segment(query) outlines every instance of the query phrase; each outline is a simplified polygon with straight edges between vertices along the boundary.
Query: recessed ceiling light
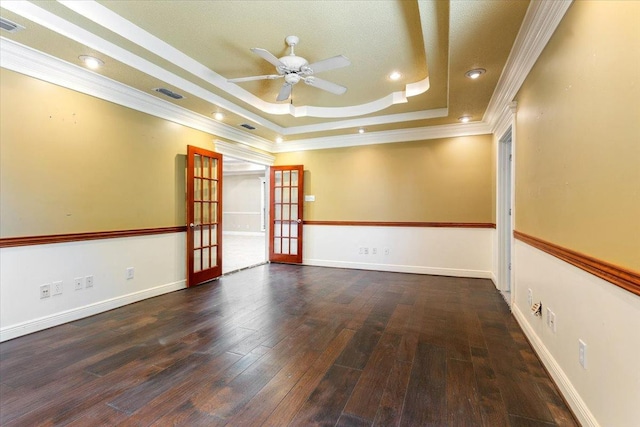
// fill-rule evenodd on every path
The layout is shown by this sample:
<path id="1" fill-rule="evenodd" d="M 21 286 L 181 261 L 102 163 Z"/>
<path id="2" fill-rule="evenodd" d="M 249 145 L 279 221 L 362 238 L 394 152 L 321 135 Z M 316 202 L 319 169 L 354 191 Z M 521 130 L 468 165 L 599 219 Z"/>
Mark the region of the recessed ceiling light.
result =
<path id="1" fill-rule="evenodd" d="M 466 72 L 465 75 L 467 77 L 471 79 L 476 79 L 482 75 L 486 72 L 486 70 L 481 68 L 476 68 L 478 69 L 473 69 Z"/>
<path id="2" fill-rule="evenodd" d="M 365 133 L 365 129 L 363 128 L 359 128 L 358 131 L 359 134 L 361 134 Z"/>
<path id="3" fill-rule="evenodd" d="M 96 69 L 105 64 L 103 61 L 97 58 L 90 56 L 86 55 L 82 55 L 78 57 L 87 67 L 92 69 Z"/>
<path id="4" fill-rule="evenodd" d="M 459 121 L 463 123 L 467 123 L 471 120 L 471 116 L 466 115 L 464 116 L 459 117 Z"/>
<path id="5" fill-rule="evenodd" d="M 214 112 L 214 118 L 217 120 L 222 120 L 225 116 L 224 114 L 220 112 L 216 112 L 215 114 Z"/>
<path id="6" fill-rule="evenodd" d="M 389 74 L 389 79 L 393 80 L 394 81 L 399 80 L 402 76 L 402 74 L 401 73 L 397 71 L 393 71 L 393 72 Z"/>
<path id="7" fill-rule="evenodd" d="M 280 136 L 276 137 L 275 142 L 278 144 L 282 143 L 283 141 L 282 137 L 278 137 Z"/>

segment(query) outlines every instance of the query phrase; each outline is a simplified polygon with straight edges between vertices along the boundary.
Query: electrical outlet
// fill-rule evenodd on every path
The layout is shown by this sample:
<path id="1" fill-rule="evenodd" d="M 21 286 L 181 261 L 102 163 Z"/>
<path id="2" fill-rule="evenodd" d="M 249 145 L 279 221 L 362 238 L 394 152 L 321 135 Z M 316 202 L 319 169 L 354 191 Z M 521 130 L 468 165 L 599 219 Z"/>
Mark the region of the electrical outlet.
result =
<path id="1" fill-rule="evenodd" d="M 85 277 L 85 287 L 88 288 L 92 288 L 94 283 L 94 276 L 92 275 Z"/>
<path id="2" fill-rule="evenodd" d="M 389 255 L 390 251 L 389 248 L 384 248 L 384 255 Z"/>
<path id="3" fill-rule="evenodd" d="M 63 282 L 61 281 L 57 281 L 52 283 L 52 288 L 53 286 L 52 293 L 54 295 L 61 295 L 63 292 Z"/>
<path id="4" fill-rule="evenodd" d="M 364 247 L 359 247 L 359 251 L 358 253 L 362 255 L 363 253 L 364 255 Z"/>
<path id="5" fill-rule="evenodd" d="M 528 291 L 528 300 L 527 298 L 528 305 L 530 308 L 533 304 L 533 296 L 532 289 L 529 288 Z"/>
<path id="6" fill-rule="evenodd" d="M 369 249 L 365 247 L 364 250 L 364 254 L 367 255 L 369 254 Z"/>
<path id="7" fill-rule="evenodd" d="M 51 297 L 50 296 L 50 284 L 45 284 L 40 286 L 40 298 L 42 299 Z"/>
<path id="8" fill-rule="evenodd" d="M 550 321 L 551 315 L 551 310 L 548 306 L 546 309 L 546 323 L 548 327 L 551 327 Z"/>
<path id="9" fill-rule="evenodd" d="M 372 254 L 375 255 L 377 254 L 377 248 L 372 248 Z"/>
<path id="10" fill-rule="evenodd" d="M 554 334 L 556 331 L 556 318 L 555 313 L 551 311 L 550 314 L 548 322 L 549 322 L 549 326 L 553 332 Z"/>
<path id="11" fill-rule="evenodd" d="M 78 277 L 74 279 L 74 287 L 76 291 L 84 289 L 83 288 L 83 279 L 80 277 Z"/>
<path id="12" fill-rule="evenodd" d="M 587 365 L 587 346 L 585 342 L 580 339 L 579 340 L 579 362 L 581 366 L 585 369 L 587 368 L 586 363 Z"/>
<path id="13" fill-rule="evenodd" d="M 129 280 L 133 279 L 135 271 L 133 267 L 130 267 L 126 269 L 126 279 Z"/>

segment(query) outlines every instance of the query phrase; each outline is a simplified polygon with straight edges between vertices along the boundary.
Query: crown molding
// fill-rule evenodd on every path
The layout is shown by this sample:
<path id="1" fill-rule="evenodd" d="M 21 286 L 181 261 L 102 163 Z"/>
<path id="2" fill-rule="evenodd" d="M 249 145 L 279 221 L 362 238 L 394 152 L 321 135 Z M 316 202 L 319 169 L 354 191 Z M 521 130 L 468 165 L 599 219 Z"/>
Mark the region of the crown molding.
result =
<path id="1" fill-rule="evenodd" d="M 492 131 L 494 131 L 501 115 L 508 106 L 514 99 L 522 84 L 553 34 L 573 0 L 564 0 L 550 1 L 532 0 L 527 11 L 523 22 L 492 97 L 484 114 L 483 121 L 492 125 Z"/>
<path id="2" fill-rule="evenodd" d="M 245 144 L 261 150 L 270 151 L 273 143 L 265 139 L 257 137 L 206 117 L 192 112 L 186 109 L 93 72 L 30 48 L 0 36 L 0 66 L 4 68 L 105 100 L 139 111 L 227 139 Z"/>
<path id="3" fill-rule="evenodd" d="M 478 135 L 487 134 L 491 133 L 490 126 L 483 122 L 475 122 L 473 123 L 433 126 L 398 130 L 349 135 L 344 135 L 337 137 L 325 137 L 296 140 L 274 145 L 272 152 L 277 153 L 334 148 L 340 148 L 356 146 L 425 140 L 441 138 Z"/>
<path id="4" fill-rule="evenodd" d="M 267 166 L 273 165 L 275 161 L 275 156 L 265 153 L 257 152 L 248 147 L 243 144 L 234 144 L 218 140 L 214 140 L 215 152 L 249 162 Z"/>

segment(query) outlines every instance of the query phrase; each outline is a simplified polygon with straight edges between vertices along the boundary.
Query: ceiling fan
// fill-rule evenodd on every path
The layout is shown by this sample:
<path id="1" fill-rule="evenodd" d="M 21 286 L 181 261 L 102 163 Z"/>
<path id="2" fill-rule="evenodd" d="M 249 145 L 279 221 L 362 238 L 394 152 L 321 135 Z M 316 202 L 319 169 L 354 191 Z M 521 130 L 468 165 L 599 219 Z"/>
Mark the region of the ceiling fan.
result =
<path id="1" fill-rule="evenodd" d="M 341 55 L 330 58 L 309 64 L 305 58 L 295 55 L 294 48 L 298 43 L 300 39 L 296 36 L 288 36 L 285 40 L 287 44 L 291 49 L 290 54 L 280 58 L 276 57 L 267 50 L 259 48 L 251 48 L 250 50 L 275 66 L 278 74 L 255 76 L 231 79 L 226 80 L 229 82 L 236 83 L 259 80 L 268 80 L 284 78 L 285 82 L 280 90 L 276 100 L 281 101 L 287 100 L 291 94 L 293 85 L 297 84 L 301 79 L 305 84 L 339 95 L 346 93 L 347 88 L 337 84 L 314 76 L 314 74 L 347 66 L 351 64 L 349 60 L 345 56 Z"/>

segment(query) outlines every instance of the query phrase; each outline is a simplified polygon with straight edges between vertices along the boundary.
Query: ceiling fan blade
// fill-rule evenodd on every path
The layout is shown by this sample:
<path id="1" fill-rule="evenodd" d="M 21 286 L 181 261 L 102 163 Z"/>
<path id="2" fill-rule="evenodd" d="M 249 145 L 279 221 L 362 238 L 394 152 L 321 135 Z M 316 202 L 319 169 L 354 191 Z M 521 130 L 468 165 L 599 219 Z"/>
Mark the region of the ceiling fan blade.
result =
<path id="1" fill-rule="evenodd" d="M 260 75 L 262 76 L 241 77 L 243 78 L 228 79 L 227 82 L 235 83 L 251 81 L 262 80 L 270 80 L 280 78 L 284 76 L 282 75 Z"/>
<path id="2" fill-rule="evenodd" d="M 348 89 L 345 87 L 329 81 L 315 77 L 308 77 L 304 79 L 305 83 L 309 85 L 329 92 L 338 95 L 344 94 Z"/>
<path id="3" fill-rule="evenodd" d="M 292 85 L 288 83 L 285 83 L 282 87 L 276 99 L 278 101 L 283 101 L 287 99 L 288 99 L 291 94 L 292 89 Z"/>
<path id="4" fill-rule="evenodd" d="M 313 74 L 318 73 L 347 66 L 351 64 L 349 59 L 342 55 L 339 55 L 334 57 L 323 60 L 307 65 L 307 67 L 313 70 Z"/>
<path id="5" fill-rule="evenodd" d="M 285 65 L 276 57 L 268 51 L 264 49 L 260 48 L 251 48 L 250 50 L 258 55 L 275 66 L 277 67 L 281 66 Z"/>

